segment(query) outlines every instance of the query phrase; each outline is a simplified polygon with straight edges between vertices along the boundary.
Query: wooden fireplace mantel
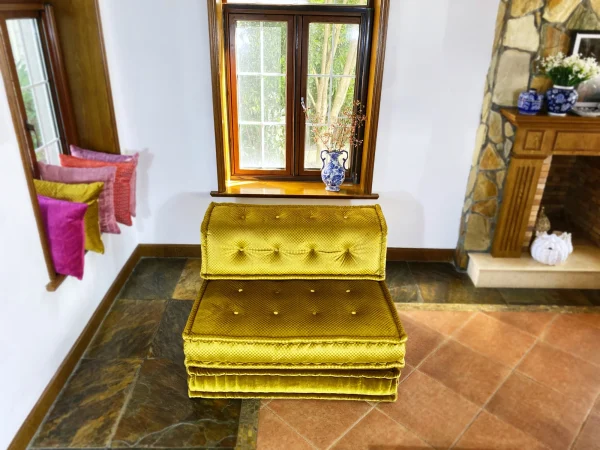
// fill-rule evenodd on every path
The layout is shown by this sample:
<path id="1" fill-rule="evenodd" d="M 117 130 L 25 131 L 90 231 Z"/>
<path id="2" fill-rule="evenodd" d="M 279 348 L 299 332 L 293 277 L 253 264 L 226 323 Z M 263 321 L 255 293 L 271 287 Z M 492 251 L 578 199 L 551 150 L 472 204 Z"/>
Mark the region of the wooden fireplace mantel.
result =
<path id="1" fill-rule="evenodd" d="M 511 155 L 511 159 L 504 187 L 504 194 L 494 237 L 491 254 L 495 257 L 520 257 L 543 162 L 549 155 L 573 155 L 600 156 L 600 118 L 588 118 L 571 115 L 564 117 L 555 117 L 546 115 L 528 116 L 519 114 L 516 108 L 501 110 L 502 114 L 516 129 L 515 140 Z"/>

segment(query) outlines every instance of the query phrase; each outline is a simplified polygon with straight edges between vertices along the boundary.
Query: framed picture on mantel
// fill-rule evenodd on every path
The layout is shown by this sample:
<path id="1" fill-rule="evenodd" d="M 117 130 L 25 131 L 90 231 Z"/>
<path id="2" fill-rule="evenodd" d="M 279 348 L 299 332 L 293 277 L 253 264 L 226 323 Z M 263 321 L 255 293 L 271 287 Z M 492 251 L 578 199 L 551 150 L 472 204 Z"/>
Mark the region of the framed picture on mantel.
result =
<path id="1" fill-rule="evenodd" d="M 600 62 L 600 32 L 588 31 L 573 31 L 571 54 L 578 54 L 584 57 L 594 57 Z M 596 104 L 600 103 L 600 76 L 580 84 L 577 90 L 579 94 L 577 105 L 587 104 L 587 106 L 592 106 L 589 104 Z"/>

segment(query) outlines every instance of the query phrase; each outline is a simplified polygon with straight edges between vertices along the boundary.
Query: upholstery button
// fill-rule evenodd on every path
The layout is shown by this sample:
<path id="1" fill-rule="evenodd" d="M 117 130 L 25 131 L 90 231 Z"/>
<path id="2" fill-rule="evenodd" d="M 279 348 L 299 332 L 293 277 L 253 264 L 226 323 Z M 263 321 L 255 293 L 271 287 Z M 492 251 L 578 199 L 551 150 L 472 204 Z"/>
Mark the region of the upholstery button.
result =
<path id="1" fill-rule="evenodd" d="M 275 294 L 279 294 L 281 292 L 279 291 L 275 291 Z"/>
<path id="2" fill-rule="evenodd" d="M 349 293 L 352 291 L 349 289 L 345 291 L 347 292 L 345 293 Z"/>
<path id="3" fill-rule="evenodd" d="M 311 314 L 315 316 L 317 315 L 317 312 L 315 311 Z"/>
<path id="4" fill-rule="evenodd" d="M 243 290 L 241 287 L 239 290 L 238 288 L 238 292 L 243 292 Z"/>
<path id="5" fill-rule="evenodd" d="M 357 314 L 356 311 L 351 311 L 353 312 L 350 314 L 355 315 Z"/>
<path id="6" fill-rule="evenodd" d="M 240 219 L 242 219 L 242 220 L 246 218 L 243 214 L 241 217 L 240 215 Z"/>
<path id="7" fill-rule="evenodd" d="M 240 313 L 238 311 L 234 311 L 234 315 L 238 315 Z"/>
<path id="8" fill-rule="evenodd" d="M 348 219 L 348 216 L 345 216 L 342 218 L 347 219 Z"/>
<path id="9" fill-rule="evenodd" d="M 278 219 L 281 217 L 278 215 L 276 215 L 275 218 Z"/>
<path id="10" fill-rule="evenodd" d="M 310 292 L 313 293 L 316 291 L 313 289 L 311 289 Z"/>
<path id="11" fill-rule="evenodd" d="M 279 249 L 274 249 L 274 253 L 277 253 L 275 254 L 279 253 Z"/>
<path id="12" fill-rule="evenodd" d="M 273 313 L 274 315 L 278 315 L 280 313 L 278 311 L 274 311 Z"/>

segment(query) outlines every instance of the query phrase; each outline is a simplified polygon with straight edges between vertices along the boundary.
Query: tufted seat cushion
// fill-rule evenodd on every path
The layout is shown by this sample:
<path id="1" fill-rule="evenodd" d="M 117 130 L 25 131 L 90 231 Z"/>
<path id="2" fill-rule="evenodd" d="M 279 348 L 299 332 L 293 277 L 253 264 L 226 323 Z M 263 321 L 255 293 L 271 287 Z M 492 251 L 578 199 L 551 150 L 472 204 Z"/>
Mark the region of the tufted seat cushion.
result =
<path id="1" fill-rule="evenodd" d="M 317 391 L 320 398 L 352 399 L 365 398 L 381 401 L 394 400 L 400 370 L 404 365 L 406 335 L 401 325 L 385 283 L 368 280 L 205 280 L 183 334 L 190 396 L 208 397 L 241 396 L 312 398 Z"/>
<path id="2" fill-rule="evenodd" d="M 382 282 L 363 280 L 293 280 L 287 281 L 251 280 L 214 280 L 204 282 L 199 299 L 194 306 L 184 333 L 184 347 L 187 365 L 220 368 L 313 368 L 334 369 L 342 366 L 362 369 L 403 367 L 405 335 L 386 287 Z"/>

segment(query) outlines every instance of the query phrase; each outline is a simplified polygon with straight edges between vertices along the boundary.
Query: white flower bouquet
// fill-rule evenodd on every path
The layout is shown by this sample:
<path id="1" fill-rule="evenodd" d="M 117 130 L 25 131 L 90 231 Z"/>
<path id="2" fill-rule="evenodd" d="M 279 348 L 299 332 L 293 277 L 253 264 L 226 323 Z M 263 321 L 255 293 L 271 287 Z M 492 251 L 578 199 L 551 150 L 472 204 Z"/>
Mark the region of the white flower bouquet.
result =
<path id="1" fill-rule="evenodd" d="M 585 58 L 580 55 L 573 55 L 566 57 L 563 53 L 559 53 L 553 56 L 549 56 L 541 60 L 540 65 L 544 74 L 550 78 L 555 85 L 567 87 L 574 87 L 585 81 L 592 79 L 600 74 L 600 67 L 594 57 Z"/>

